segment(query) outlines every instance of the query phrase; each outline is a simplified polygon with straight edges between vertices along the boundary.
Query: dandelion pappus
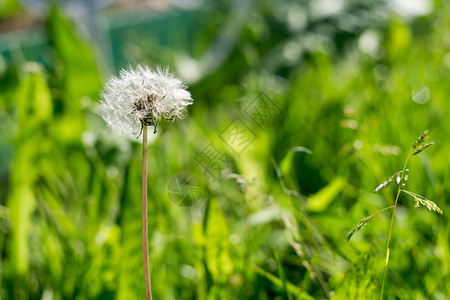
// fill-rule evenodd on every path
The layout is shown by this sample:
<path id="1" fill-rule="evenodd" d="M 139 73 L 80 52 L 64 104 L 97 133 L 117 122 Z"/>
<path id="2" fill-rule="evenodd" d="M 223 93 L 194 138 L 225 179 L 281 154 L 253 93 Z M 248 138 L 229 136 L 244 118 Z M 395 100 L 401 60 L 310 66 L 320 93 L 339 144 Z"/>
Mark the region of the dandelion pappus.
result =
<path id="1" fill-rule="evenodd" d="M 141 131 L 143 131 L 143 126 L 155 126 L 154 132 L 156 132 L 158 123 L 160 119 L 173 120 L 177 117 L 183 118 L 187 106 L 192 104 L 193 100 L 182 81 L 177 78 L 166 69 L 157 68 L 155 71 L 145 66 L 137 66 L 135 69 L 121 70 L 119 79 L 113 76 L 105 85 L 105 87 L 101 94 L 101 100 L 100 107 L 103 111 L 103 118 L 112 129 L 116 133 L 134 138 L 139 134 L 138 139 L 140 135 L 138 125 L 140 123 Z"/>
<path id="2" fill-rule="evenodd" d="M 134 101 L 134 109 L 136 114 L 139 118 L 141 123 L 141 129 L 140 133 L 137 138 L 142 134 L 143 126 L 154 126 L 154 130 L 153 133 L 156 133 L 157 123 L 154 114 L 167 120 L 174 120 L 174 116 L 170 115 L 166 115 L 157 111 L 156 107 L 157 101 L 161 101 L 167 96 L 165 95 L 158 100 L 157 96 L 153 93 L 152 93 L 143 98 L 139 98 Z"/>

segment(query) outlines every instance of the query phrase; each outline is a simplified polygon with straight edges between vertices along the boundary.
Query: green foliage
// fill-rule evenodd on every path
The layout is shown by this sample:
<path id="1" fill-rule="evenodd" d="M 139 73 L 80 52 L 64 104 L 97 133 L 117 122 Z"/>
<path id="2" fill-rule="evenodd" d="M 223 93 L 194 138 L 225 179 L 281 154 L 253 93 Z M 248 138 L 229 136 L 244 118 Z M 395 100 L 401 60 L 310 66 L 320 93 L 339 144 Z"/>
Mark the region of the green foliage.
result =
<path id="1" fill-rule="evenodd" d="M 17 118 L 20 129 L 14 139 L 15 155 L 12 165 L 13 171 L 10 182 L 10 194 L 7 200 L 7 205 L 10 211 L 10 224 L 12 231 L 10 246 L 12 258 L 7 267 L 7 272 L 13 274 L 17 283 L 23 284 L 30 269 L 30 247 L 28 240 L 33 228 L 32 217 L 36 206 L 37 196 L 35 185 L 39 179 L 38 169 L 42 158 L 48 154 L 48 124 L 52 117 L 52 103 L 49 89 L 41 72 L 28 74 L 19 86 L 16 95 L 18 106 Z M 16 285 L 15 295 L 20 298 L 25 296 L 24 290 L 19 290 Z"/>
<path id="2" fill-rule="evenodd" d="M 252 266 L 252 267 L 257 273 L 271 281 L 277 288 L 281 290 L 283 289 L 285 293 L 291 293 L 294 295 L 298 295 L 298 299 L 315 299 L 303 292 L 295 285 L 289 282 L 287 282 L 256 266 Z"/>
<path id="3" fill-rule="evenodd" d="M 4 0 L 0 1 L 0 18 L 5 16 L 7 17 L 16 13 L 20 11 L 20 7 L 19 2 L 18 0 Z"/>
<path id="4" fill-rule="evenodd" d="M 208 205 L 208 209 L 206 213 L 206 222 L 205 224 L 203 242 L 205 250 L 205 260 L 208 271 L 211 274 L 214 284 L 225 284 L 227 279 L 233 272 L 233 264 L 229 252 L 230 245 L 228 239 L 230 234 L 224 217 L 215 199 L 211 199 Z"/>
<path id="5" fill-rule="evenodd" d="M 336 289 L 335 293 L 331 299 L 374 299 L 376 294 L 377 285 L 376 284 L 376 252 L 375 247 L 371 246 L 367 251 L 360 255 L 360 256 L 349 268 L 344 274 L 344 278 Z"/>
<path id="6" fill-rule="evenodd" d="M 144 287 L 144 280 L 136 280 L 136 277 L 140 278 L 144 278 L 144 274 L 142 264 L 142 255 L 138 254 L 142 252 L 141 235 L 141 212 L 140 191 L 139 186 L 130 184 L 133 182 L 138 182 L 139 178 L 138 174 L 140 169 L 139 164 L 131 163 L 129 167 L 125 172 L 124 181 L 124 186 L 121 197 L 121 215 L 119 224 L 120 228 L 120 245 L 115 258 L 117 265 L 118 274 L 117 299 L 138 299 L 145 298 Z"/>
<path id="7" fill-rule="evenodd" d="M 66 95 L 65 102 L 67 109 L 79 109 L 80 101 L 83 97 L 97 98 L 101 83 L 97 68 L 97 64 L 90 49 L 77 36 L 71 23 L 65 18 L 57 7 L 53 7 L 50 11 L 47 20 L 47 26 L 50 44 L 59 63 L 58 67 L 55 72 L 59 81 L 61 81 L 62 88 Z"/>
<path id="8" fill-rule="evenodd" d="M 307 202 L 308 209 L 312 212 L 323 212 L 330 205 L 333 200 L 335 200 L 339 193 L 344 188 L 346 183 L 344 179 L 340 177 L 337 177 L 325 187 L 323 188 L 314 195 L 309 198 Z"/>
<path id="9" fill-rule="evenodd" d="M 344 12 L 331 16 L 309 15 L 309 8 L 288 1 L 275 7 L 272 1 L 260 1 L 254 5 L 224 62 L 215 71 L 189 87 L 195 101 L 185 121 L 161 122 L 160 134 L 152 139 L 149 149 L 149 245 L 153 294 L 155 299 L 363 299 L 370 298 L 380 281 L 384 254 L 385 228 L 389 221 L 387 212 L 378 214 L 346 244 L 344 236 L 361 218 L 392 204 L 389 187 L 373 194 L 373 188 L 386 179 L 386 170 L 400 170 L 399 159 L 411 145 L 411 137 L 427 128 L 437 143 L 423 152 L 425 143 L 416 146 L 420 154 L 412 160 L 409 183 L 418 194 L 401 193 L 394 230 L 386 290 L 387 298 L 414 298 L 445 299 L 450 291 L 449 237 L 450 227 L 448 216 L 413 208 L 415 201 L 433 209 L 434 202 L 414 195 L 422 194 L 433 200 L 444 213 L 448 211 L 449 175 L 449 88 L 444 83 L 450 75 L 447 40 L 450 8 L 444 1 L 436 2 L 434 14 L 415 19 L 380 18 L 391 13 L 375 10 L 380 1 L 369 1 L 362 6 L 349 3 Z M 47 15 L 46 28 L 52 53 L 49 66 L 13 61 L 0 75 L 0 299 L 141 299 L 144 292 L 141 249 L 139 144 L 114 137 L 98 115 L 97 102 L 101 81 L 91 46 L 82 41 L 72 25 L 56 7 Z M 166 187 L 175 175 L 187 171 L 194 173 L 202 185 L 202 195 L 193 206 L 181 207 L 172 202 Z M 194 33 L 192 53 L 200 55 L 214 38 L 222 21 L 227 21 L 223 3 L 207 8 L 201 31 Z M 255 133 L 256 138 L 238 155 L 220 135 L 237 116 Z M 141 39 L 137 56 L 133 56 L 134 44 L 115 45 L 127 54 L 123 61 L 153 61 L 171 43 L 161 44 L 157 38 L 149 44 L 144 35 L 136 35 Z M 282 111 L 262 128 L 245 110 L 262 91 Z M 368 53 L 361 50 L 366 31 L 376 35 L 378 53 Z M 220 152 L 222 158 L 207 162 L 201 153 L 211 142 Z M 422 104 L 414 101 L 411 91 L 429 87 L 430 99 Z M 228 162 L 221 172 L 210 176 L 202 167 Z M 177 51 L 170 49 L 161 60 L 170 62 L 178 57 Z M 150 58 L 145 55 L 155 43 L 160 45 Z"/>

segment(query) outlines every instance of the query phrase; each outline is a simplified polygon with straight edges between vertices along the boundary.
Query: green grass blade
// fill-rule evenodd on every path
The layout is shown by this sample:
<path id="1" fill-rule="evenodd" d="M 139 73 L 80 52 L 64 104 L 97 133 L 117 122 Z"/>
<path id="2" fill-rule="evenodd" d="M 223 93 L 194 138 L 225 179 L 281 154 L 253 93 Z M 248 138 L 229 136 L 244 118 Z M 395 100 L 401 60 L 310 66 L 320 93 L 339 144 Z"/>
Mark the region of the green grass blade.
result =
<path id="1" fill-rule="evenodd" d="M 331 298 L 335 300 L 340 299 L 373 299 L 376 288 L 376 271 L 375 267 L 376 263 L 376 254 L 375 247 L 371 247 L 361 255 L 349 268 L 345 273 L 342 281 L 335 291 L 335 295 Z"/>

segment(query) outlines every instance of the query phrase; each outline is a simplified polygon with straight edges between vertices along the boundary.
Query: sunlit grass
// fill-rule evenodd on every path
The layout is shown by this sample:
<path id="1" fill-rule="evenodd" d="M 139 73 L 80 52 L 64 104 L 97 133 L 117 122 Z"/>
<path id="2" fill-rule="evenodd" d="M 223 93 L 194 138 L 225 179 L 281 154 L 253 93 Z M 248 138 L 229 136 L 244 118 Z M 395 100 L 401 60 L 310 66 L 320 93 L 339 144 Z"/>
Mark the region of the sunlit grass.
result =
<path id="1" fill-rule="evenodd" d="M 364 28 L 358 29 L 345 39 L 337 36 L 315 39 L 313 34 L 325 34 L 332 21 L 310 34 L 303 58 L 297 62 L 284 60 L 284 45 L 292 45 L 291 27 L 283 25 L 283 10 L 262 9 L 248 17 L 248 25 L 227 61 L 218 70 L 189 88 L 197 104 L 191 108 L 187 119 L 162 128 L 160 136 L 149 141 L 149 200 L 149 217 L 150 272 L 159 276 L 152 278 L 152 289 L 155 299 L 309 299 L 367 297 L 378 289 L 385 261 L 386 226 L 395 194 L 388 188 L 373 193 L 373 188 L 386 180 L 387 170 L 398 171 L 414 136 L 428 127 L 437 143 L 409 162 L 408 183 L 415 191 L 397 204 L 385 294 L 387 298 L 428 298 L 445 299 L 450 290 L 449 243 L 450 227 L 447 216 L 412 207 L 417 203 L 433 208 L 428 199 L 435 201 L 444 213 L 448 211 L 446 199 L 449 191 L 449 89 L 445 83 L 450 75 L 447 50 L 448 21 L 444 14 L 450 9 L 446 3 L 432 15 L 411 21 L 387 20 L 379 31 L 379 53 L 375 55 L 358 50 L 358 39 Z M 96 63 L 66 21 L 54 10 L 47 21 L 55 68 L 25 68 L 19 63 L 1 75 L 0 100 L 2 127 L 0 131 L 0 167 L 1 189 L 0 197 L 1 299 L 83 298 L 96 299 L 141 299 L 145 298 L 141 251 L 141 202 L 139 154 L 141 149 L 137 143 L 111 138 L 100 117 L 96 102 L 102 85 Z M 202 198 L 189 207 L 173 204 L 166 185 L 180 172 L 193 172 L 202 184 Z M 281 112 L 262 128 L 244 110 L 261 92 L 276 104 Z M 237 117 L 257 136 L 239 154 L 225 142 L 223 133 Z M 211 177 L 196 159 L 212 143 L 227 160 L 225 171 Z M 384 208 L 389 211 L 375 215 L 347 244 L 342 238 L 362 217 Z M 415 194 L 428 195 L 426 200 Z M 314 48 L 316 41 L 325 42 Z"/>

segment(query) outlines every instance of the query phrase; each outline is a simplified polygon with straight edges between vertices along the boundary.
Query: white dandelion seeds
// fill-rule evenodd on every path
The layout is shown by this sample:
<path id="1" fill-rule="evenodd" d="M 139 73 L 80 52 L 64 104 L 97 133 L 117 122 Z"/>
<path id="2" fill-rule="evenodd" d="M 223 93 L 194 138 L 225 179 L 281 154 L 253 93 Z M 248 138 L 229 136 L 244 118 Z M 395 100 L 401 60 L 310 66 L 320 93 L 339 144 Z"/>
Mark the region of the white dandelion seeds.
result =
<path id="1" fill-rule="evenodd" d="M 155 72 L 149 68 L 138 65 L 135 69 L 131 68 L 128 70 L 122 69 L 120 72 L 120 78 L 112 77 L 108 80 L 101 94 L 100 108 L 102 109 L 104 119 L 114 132 L 121 135 L 136 139 L 140 134 L 142 126 L 154 126 L 154 133 L 156 133 L 156 129 L 158 122 L 161 118 L 172 120 L 178 118 L 183 119 L 187 106 L 193 103 L 190 93 L 186 89 L 186 85 L 167 70 L 158 68 Z"/>

